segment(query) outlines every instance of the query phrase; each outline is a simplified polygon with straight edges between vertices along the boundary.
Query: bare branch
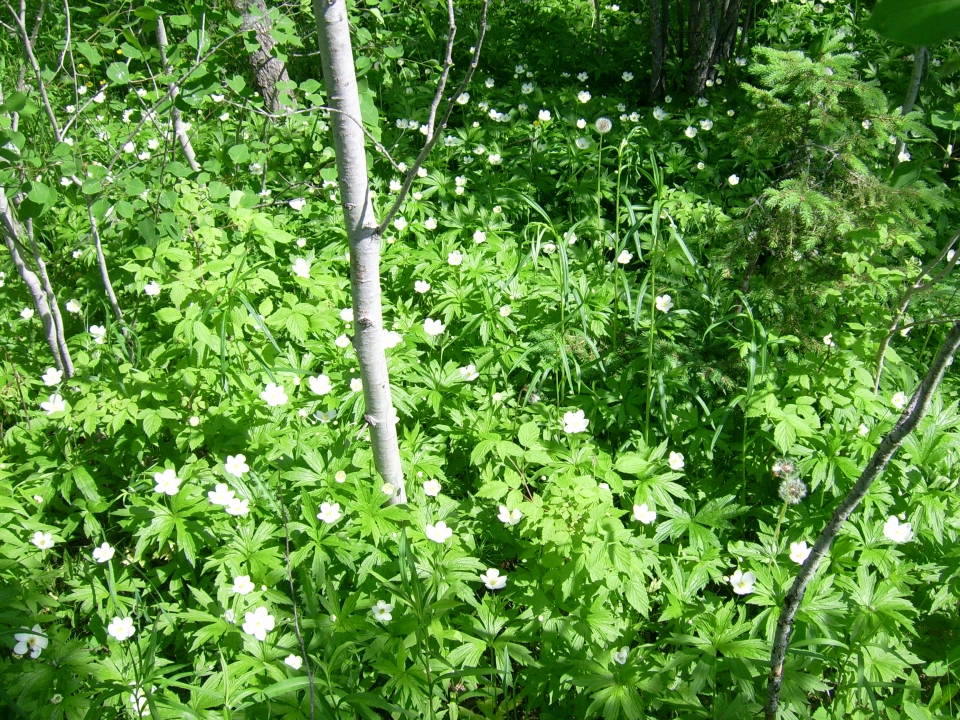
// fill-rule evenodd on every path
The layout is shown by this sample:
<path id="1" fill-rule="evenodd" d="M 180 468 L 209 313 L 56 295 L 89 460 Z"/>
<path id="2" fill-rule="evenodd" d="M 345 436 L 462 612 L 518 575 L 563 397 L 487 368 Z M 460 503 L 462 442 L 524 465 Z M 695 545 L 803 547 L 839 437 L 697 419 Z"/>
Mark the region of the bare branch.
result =
<path id="1" fill-rule="evenodd" d="M 914 295 L 926 292 L 942 280 L 956 265 L 960 259 L 960 253 L 956 253 L 941 271 L 928 282 L 924 283 L 924 278 L 928 276 L 935 267 L 947 257 L 960 236 L 959 230 L 941 250 L 937 257 L 926 264 L 910 286 L 906 290 L 886 336 L 882 341 L 878 350 L 876 363 L 877 367 L 874 389 L 874 395 L 878 393 L 885 360 L 885 354 L 890 342 L 898 330 L 902 330 L 899 324 L 903 317 Z"/>
<path id="2" fill-rule="evenodd" d="M 184 154 L 193 172 L 200 172 L 200 167 L 197 162 L 195 152 L 183 126 L 181 113 L 174 100 L 171 111 L 175 138 L 179 141 Z M 171 66 L 168 60 L 166 51 L 168 43 L 163 17 L 159 15 L 157 19 L 157 37 L 163 72 L 167 75 L 171 74 Z M 176 93 L 176 85 L 171 82 L 168 87 L 168 92 L 175 97 Z M 202 45 L 202 41 L 198 45 L 198 51 Z"/>
<path id="3" fill-rule="evenodd" d="M 408 171 L 404 183 L 393 204 L 382 220 L 377 230 L 377 234 L 382 236 L 404 202 L 419 169 L 439 139 L 441 131 L 445 129 L 457 98 L 462 94 L 469 84 L 478 65 L 480 53 L 487 26 L 486 20 L 490 0 L 484 0 L 481 11 L 477 40 L 469 68 L 463 80 L 457 90 L 447 98 L 447 104 L 438 129 L 434 128 L 428 131 L 427 139 L 413 165 Z M 445 70 L 440 82 L 445 83 L 445 78 L 450 68 L 445 67 Z M 443 87 L 438 87 L 438 94 L 442 95 Z M 452 64 L 449 53 L 446 61 Z M 456 27 L 452 24 L 451 31 L 455 32 Z M 435 96 L 435 105 L 439 102 Z"/>
<path id="4" fill-rule="evenodd" d="M 804 596 L 807 585 L 811 581 L 842 526 L 863 499 L 873 483 L 882 473 L 907 436 L 916 428 L 928 410 L 933 395 L 940 383 L 960 343 L 960 323 L 955 323 L 923 380 L 893 428 L 882 440 L 857 482 L 840 504 L 818 538 L 786 597 L 777 626 L 771 654 L 765 709 L 766 720 L 776 720 L 783 674 L 783 667 L 795 617 Z"/>
<path id="5" fill-rule="evenodd" d="M 34 41 L 27 29 L 22 6 L 20 14 L 16 13 L 6 0 L 4 3 L 13 16 L 18 28 L 27 58 L 33 70 L 41 98 L 56 141 L 60 142 L 62 138 L 61 132 L 47 93 L 40 66 L 34 53 Z M 39 14 L 40 16 L 46 3 L 42 1 L 38 15 L 37 28 L 39 25 Z"/>

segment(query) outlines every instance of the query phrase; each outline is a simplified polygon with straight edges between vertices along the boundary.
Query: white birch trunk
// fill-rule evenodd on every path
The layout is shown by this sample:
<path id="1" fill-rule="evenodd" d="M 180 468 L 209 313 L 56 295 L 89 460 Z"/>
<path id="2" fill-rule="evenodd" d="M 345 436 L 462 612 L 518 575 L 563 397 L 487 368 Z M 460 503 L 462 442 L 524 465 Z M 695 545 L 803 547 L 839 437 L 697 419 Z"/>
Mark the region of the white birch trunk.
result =
<path id="1" fill-rule="evenodd" d="M 375 465 L 385 481 L 397 488 L 391 502 L 404 503 L 406 498 L 383 339 L 383 326 L 379 269 L 381 237 L 370 197 L 359 97 L 345 0 L 314 0 L 313 4 L 316 17 L 326 90 L 332 110 L 330 120 L 334 141 L 342 203 L 350 249 L 351 283 L 355 328 L 353 342 L 358 358 L 363 387 L 366 420 L 369 424 Z"/>

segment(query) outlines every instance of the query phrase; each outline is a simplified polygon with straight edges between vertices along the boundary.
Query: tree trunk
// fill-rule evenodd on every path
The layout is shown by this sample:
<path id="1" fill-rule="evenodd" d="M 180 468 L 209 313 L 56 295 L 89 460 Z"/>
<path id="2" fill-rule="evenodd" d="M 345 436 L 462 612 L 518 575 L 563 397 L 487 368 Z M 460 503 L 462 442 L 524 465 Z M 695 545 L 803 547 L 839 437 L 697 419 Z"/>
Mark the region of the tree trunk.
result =
<path id="1" fill-rule="evenodd" d="M 259 47 L 250 53 L 250 60 L 256 83 L 267 111 L 271 113 L 282 111 L 284 105 L 290 106 L 292 99 L 287 91 L 276 88 L 279 81 L 288 82 L 289 77 L 284 63 L 272 55 L 276 43 L 271 35 L 272 21 L 269 17 L 265 0 L 233 0 L 234 8 L 243 15 L 241 28 L 246 31 L 253 31 Z"/>
<path id="2" fill-rule="evenodd" d="M 725 61 L 731 54 L 735 46 L 742 0 L 689 0 L 688 29 L 689 53 L 691 62 L 686 75 L 686 91 L 692 95 L 701 95 L 707 81 L 715 76 L 715 66 Z"/>
<path id="3" fill-rule="evenodd" d="M 175 140 L 179 142 L 190 167 L 195 172 L 199 172 L 200 168 L 192 145 L 183 125 L 181 112 L 176 105 L 176 86 L 172 82 L 167 86 L 170 93 L 172 106 L 171 113 Z M 164 22 L 162 15 L 157 17 L 157 40 L 164 74 L 172 76 L 172 68 L 168 60 L 166 51 L 168 43 Z M 109 292 L 113 290 L 108 287 Z"/>
<path id="4" fill-rule="evenodd" d="M 665 85 L 664 70 L 669 23 L 669 0 L 650 0 L 652 65 L 650 90 L 651 101 L 656 102 L 661 101 L 665 95 Z"/>
<path id="5" fill-rule="evenodd" d="M 331 109 L 330 121 L 334 142 L 343 209 L 350 249 L 351 288 L 356 329 L 353 344 L 357 354 L 363 386 L 366 420 L 369 425 L 375 465 L 383 479 L 395 487 L 394 502 L 406 502 L 398 442 L 383 340 L 383 326 L 379 269 L 381 238 L 370 198 L 359 97 L 345 0 L 313 0 L 325 83 Z"/>

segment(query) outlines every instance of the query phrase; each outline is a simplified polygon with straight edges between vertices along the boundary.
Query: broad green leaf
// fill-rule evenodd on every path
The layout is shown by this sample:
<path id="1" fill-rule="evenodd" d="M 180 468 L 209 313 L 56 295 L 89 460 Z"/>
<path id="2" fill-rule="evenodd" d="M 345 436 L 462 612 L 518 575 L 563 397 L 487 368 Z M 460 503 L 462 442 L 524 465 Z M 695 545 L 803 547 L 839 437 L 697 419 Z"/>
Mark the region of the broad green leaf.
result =
<path id="1" fill-rule="evenodd" d="M 865 24 L 869 28 L 882 35 L 905 45 L 917 47 L 931 45 L 960 34 L 960 0 L 880 0 L 875 6 L 873 12 Z"/>

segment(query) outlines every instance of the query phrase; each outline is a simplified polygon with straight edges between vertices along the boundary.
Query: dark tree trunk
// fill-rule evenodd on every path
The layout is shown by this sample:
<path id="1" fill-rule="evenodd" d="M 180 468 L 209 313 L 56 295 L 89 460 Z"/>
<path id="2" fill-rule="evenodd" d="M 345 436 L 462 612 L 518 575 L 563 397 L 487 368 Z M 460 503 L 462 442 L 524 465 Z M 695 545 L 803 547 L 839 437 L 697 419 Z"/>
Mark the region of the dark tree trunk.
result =
<path id="1" fill-rule="evenodd" d="M 689 0 L 688 28 L 689 50 L 690 62 L 688 66 L 685 83 L 687 92 L 693 95 L 701 94 L 707 81 L 715 75 L 715 66 L 725 61 L 731 54 L 735 46 L 742 0 Z"/>
<path id="2" fill-rule="evenodd" d="M 284 63 L 272 55 L 276 43 L 271 35 L 272 21 L 269 17 L 265 0 L 233 0 L 233 7 L 243 15 L 241 28 L 246 31 L 253 31 L 259 47 L 250 53 L 250 60 L 256 84 L 263 100 L 266 109 L 272 113 L 282 110 L 282 104 L 290 104 L 289 92 L 277 88 L 277 82 L 290 80 Z"/>
<path id="3" fill-rule="evenodd" d="M 650 89 L 651 101 L 656 102 L 661 101 L 665 94 L 665 81 L 664 74 L 669 24 L 669 0 L 650 0 L 651 25 L 652 68 Z"/>

